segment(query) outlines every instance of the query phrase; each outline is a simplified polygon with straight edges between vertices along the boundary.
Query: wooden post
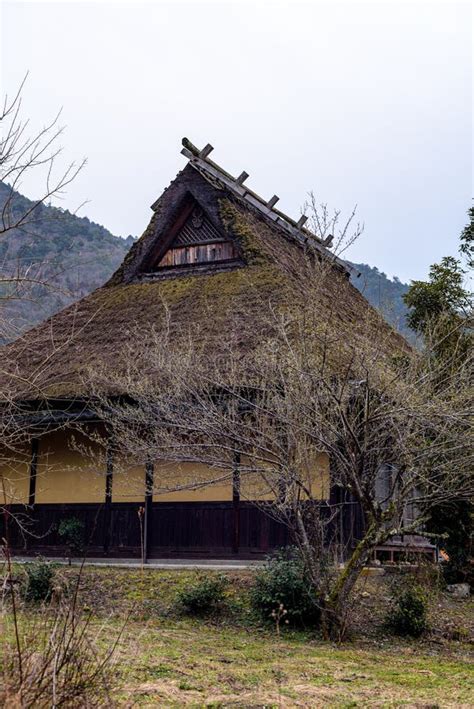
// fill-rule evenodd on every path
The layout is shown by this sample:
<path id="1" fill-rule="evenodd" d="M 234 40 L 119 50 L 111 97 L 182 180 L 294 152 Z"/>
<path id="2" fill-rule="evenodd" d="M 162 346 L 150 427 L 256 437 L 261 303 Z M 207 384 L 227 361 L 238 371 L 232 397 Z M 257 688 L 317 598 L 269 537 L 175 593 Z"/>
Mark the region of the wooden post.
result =
<path id="1" fill-rule="evenodd" d="M 152 537 L 153 509 L 153 496 L 154 474 L 154 463 L 148 458 L 145 468 L 145 504 L 144 527 L 144 538 L 143 542 L 144 548 L 143 550 L 144 562 L 147 563 Z"/>
<path id="2" fill-rule="evenodd" d="M 199 157 L 204 160 L 213 150 L 214 149 L 212 145 L 208 143 L 199 153 Z"/>
<path id="3" fill-rule="evenodd" d="M 38 457 L 39 441 L 37 438 L 33 438 L 31 442 L 31 456 L 29 474 L 29 494 L 28 503 L 31 508 L 35 504 L 36 488 L 37 469 L 38 463 Z"/>
<path id="4" fill-rule="evenodd" d="M 243 184 L 249 176 L 249 175 L 246 171 L 242 171 L 240 175 L 236 178 L 236 183 L 239 185 L 243 185 Z"/>
<path id="5" fill-rule="evenodd" d="M 112 497 L 113 475 L 113 456 L 111 448 L 108 447 L 106 455 L 106 470 L 105 493 L 104 516 L 104 529 L 103 552 L 106 557 L 109 553 L 111 530 L 111 513 Z"/>
<path id="6" fill-rule="evenodd" d="M 240 467 L 240 454 L 236 453 L 234 458 L 233 481 L 232 487 L 233 495 L 233 531 L 232 550 L 234 554 L 238 554 L 240 543 Z"/>

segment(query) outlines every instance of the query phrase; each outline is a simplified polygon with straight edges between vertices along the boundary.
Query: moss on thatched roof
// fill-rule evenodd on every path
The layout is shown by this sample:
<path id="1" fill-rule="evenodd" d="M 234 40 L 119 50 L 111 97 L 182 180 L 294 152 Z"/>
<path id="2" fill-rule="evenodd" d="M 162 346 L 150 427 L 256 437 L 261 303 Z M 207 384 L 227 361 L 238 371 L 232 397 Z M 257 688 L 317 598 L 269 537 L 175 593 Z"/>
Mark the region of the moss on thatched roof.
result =
<path id="1" fill-rule="evenodd" d="M 0 388 L 10 389 L 21 399 L 66 398 L 84 397 L 90 393 L 90 375 L 95 369 L 122 370 L 130 356 L 139 358 L 146 349 L 149 335 L 167 326 L 175 339 L 192 336 L 205 350 L 209 357 L 219 351 L 222 340 L 236 348 L 244 350 L 256 346 L 262 337 L 261 316 L 270 304 L 291 309 L 298 306 L 298 290 L 292 282 L 291 266 L 302 250 L 275 227 L 218 186 L 212 185 L 188 165 L 162 195 L 148 227 L 109 282 L 89 295 L 28 332 L 21 339 L 3 349 L 4 372 Z M 226 270 L 181 273 L 175 278 L 156 279 L 144 270 L 148 256 L 158 240 L 163 238 L 179 207 L 180 200 L 189 193 L 202 204 L 218 229 L 237 245 L 242 260 Z M 321 285 L 321 299 L 318 303 L 322 326 L 330 325 L 343 341 L 351 342 L 356 337 L 370 335 L 388 354 L 406 349 L 406 343 L 380 316 L 349 281 L 347 274 L 337 267 L 332 267 Z"/>

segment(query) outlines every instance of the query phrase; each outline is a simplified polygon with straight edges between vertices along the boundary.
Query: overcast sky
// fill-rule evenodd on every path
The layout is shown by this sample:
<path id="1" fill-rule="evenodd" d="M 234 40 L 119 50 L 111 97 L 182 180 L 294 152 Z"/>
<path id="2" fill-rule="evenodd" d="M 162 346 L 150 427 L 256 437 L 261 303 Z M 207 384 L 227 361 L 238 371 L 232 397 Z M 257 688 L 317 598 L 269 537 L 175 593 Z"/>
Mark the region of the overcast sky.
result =
<path id="1" fill-rule="evenodd" d="M 296 217 L 310 189 L 319 199 L 348 212 L 357 202 L 359 219 L 365 223 L 365 233 L 349 254 L 352 260 L 366 262 L 404 280 L 426 277 L 429 264 L 456 250 L 459 233 L 465 223 L 472 192 L 472 24 L 470 3 L 432 2 L 232 2 L 67 2 L 3 2 L 1 12 L 1 92 L 13 92 L 27 69 L 30 73 L 24 95 L 24 111 L 38 127 L 63 106 L 65 159 L 88 157 L 88 165 L 63 199 L 62 206 L 73 209 L 86 198 L 90 202 L 79 212 L 122 236 L 142 234 L 151 216 L 150 206 L 186 162 L 180 154 L 182 135 L 201 147 L 209 141 L 214 147 L 213 159 L 237 176 L 244 169 L 251 174 L 247 184 L 263 196 L 280 195 L 279 208 Z M 24 193 L 33 197 L 37 184 L 24 184 Z"/>

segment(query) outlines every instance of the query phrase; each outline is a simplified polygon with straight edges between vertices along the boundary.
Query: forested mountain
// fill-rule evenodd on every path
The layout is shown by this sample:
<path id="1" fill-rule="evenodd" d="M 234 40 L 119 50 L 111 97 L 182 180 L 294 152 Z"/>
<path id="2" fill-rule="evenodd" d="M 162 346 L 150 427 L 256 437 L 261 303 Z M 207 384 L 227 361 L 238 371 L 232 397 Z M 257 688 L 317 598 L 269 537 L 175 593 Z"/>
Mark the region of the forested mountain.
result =
<path id="1" fill-rule="evenodd" d="M 41 204 L 35 208 L 25 224 L 0 234 L 0 305 L 3 330 L 0 334 L 1 339 L 7 339 L 28 328 L 103 284 L 121 262 L 133 242 L 133 236 L 125 239 L 112 235 L 108 230 L 84 217 L 79 217 L 66 210 Z M 9 223 L 16 223 L 15 216 L 24 214 L 33 207 L 34 203 L 15 192 L 12 202 L 13 212 Z M 2 284 L 2 276 L 10 277 L 16 274 L 27 277 L 27 282 L 18 293 L 14 283 Z M 7 185 L 0 183 L 0 214 L 9 199 L 10 189 Z M 6 321 L 10 322 L 11 328 L 3 326 Z"/>
<path id="2" fill-rule="evenodd" d="M 396 277 L 392 280 L 384 273 L 378 270 L 377 267 L 372 267 L 366 264 L 352 264 L 357 268 L 361 275 L 357 278 L 352 279 L 355 286 L 360 290 L 370 303 L 381 311 L 387 321 L 397 329 L 408 339 L 414 341 L 414 334 L 408 327 L 406 323 L 407 308 L 404 303 L 403 296 L 409 288 L 408 284 L 403 283 Z"/>
<path id="3" fill-rule="evenodd" d="M 2 321 L 10 320 L 12 327 L 0 334 L 0 339 L 8 339 L 90 292 L 105 282 L 121 262 L 134 240 L 131 235 L 125 239 L 112 235 L 106 228 L 91 221 L 86 217 L 79 217 L 69 211 L 46 205 L 40 205 L 33 211 L 33 218 L 20 228 L 13 229 L 0 236 L 0 304 Z M 388 321 L 396 327 L 406 336 L 411 335 L 405 324 L 406 309 L 402 297 L 409 287 L 396 278 L 392 280 L 376 268 L 363 264 L 354 264 L 362 275 L 352 281 L 371 303 L 381 310 Z M 21 294 L 21 298 L 4 298 L 9 294 L 14 294 L 12 287 L 1 284 L 1 276 L 9 275 L 26 272 L 31 282 Z M 22 215 L 34 205 L 31 201 L 16 193 L 13 202 L 15 212 Z M 10 195 L 10 188 L 0 182 L 0 213 Z"/>

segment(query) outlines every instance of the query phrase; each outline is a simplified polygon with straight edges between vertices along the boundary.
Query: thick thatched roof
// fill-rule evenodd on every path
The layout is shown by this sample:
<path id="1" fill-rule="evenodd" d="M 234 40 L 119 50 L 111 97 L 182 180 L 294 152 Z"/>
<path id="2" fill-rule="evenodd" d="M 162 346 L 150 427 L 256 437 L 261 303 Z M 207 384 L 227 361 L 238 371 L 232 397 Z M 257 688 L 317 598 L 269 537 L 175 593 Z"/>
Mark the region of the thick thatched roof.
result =
<path id="1" fill-rule="evenodd" d="M 28 332 L 19 340 L 3 349 L 3 363 L 0 390 L 9 389 L 20 399 L 75 398 L 88 396 L 90 372 L 95 369 L 119 370 L 126 366 L 127 357 L 142 357 L 151 333 L 168 326 L 176 340 L 191 334 L 210 356 L 217 351 L 223 337 L 236 348 L 248 349 L 255 346 L 261 337 L 260 315 L 270 302 L 290 307 L 297 306 L 298 288 L 293 287 L 295 266 L 304 252 L 304 243 L 309 234 L 298 222 L 294 222 L 243 188 L 237 179 L 233 188 L 232 179 L 188 143 L 184 152 L 191 159 L 153 206 L 153 217 L 143 235 L 134 245 L 117 271 L 105 285 Z M 350 282 L 345 264 L 332 256 L 324 244 L 314 240 L 324 262 L 330 264 L 321 281 L 321 299 L 317 304 L 322 326 L 328 325 L 348 342 L 370 331 L 370 338 L 389 354 L 406 349 L 407 344 L 381 317 Z M 174 240 L 183 212 L 191 204 L 198 204 L 206 216 L 209 231 L 234 244 L 237 257 L 230 261 L 158 271 L 156 265 Z"/>

